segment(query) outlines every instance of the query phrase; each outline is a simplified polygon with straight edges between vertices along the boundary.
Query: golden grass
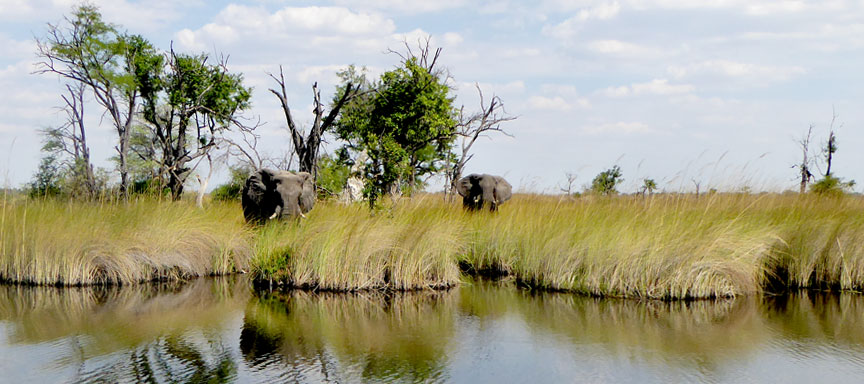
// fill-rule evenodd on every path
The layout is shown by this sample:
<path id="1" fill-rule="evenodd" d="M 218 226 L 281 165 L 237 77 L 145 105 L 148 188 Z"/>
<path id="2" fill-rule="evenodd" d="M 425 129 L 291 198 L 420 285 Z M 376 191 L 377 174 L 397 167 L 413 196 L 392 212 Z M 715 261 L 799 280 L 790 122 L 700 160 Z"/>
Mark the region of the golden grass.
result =
<path id="1" fill-rule="evenodd" d="M 201 211 L 187 202 L 172 203 L 147 200 L 118 204 L 65 203 L 52 201 L 4 202 L 0 218 L 0 278 L 10 281 L 46 284 L 78 284 L 137 281 L 230 272 L 248 266 L 257 282 L 318 290 L 346 291 L 372 289 L 404 290 L 447 287 L 460 283 L 461 272 L 508 274 L 530 288 L 576 292 L 600 296 L 660 299 L 731 297 L 775 290 L 806 288 L 864 290 L 864 199 L 856 196 L 821 198 L 812 195 L 744 194 L 672 195 L 565 198 L 540 195 L 517 195 L 496 214 L 463 212 L 458 201 L 446 202 L 441 195 L 421 195 L 372 213 L 362 205 L 347 206 L 323 201 L 304 220 L 272 223 L 254 230 L 242 224 L 239 204 L 214 204 Z"/>
<path id="2" fill-rule="evenodd" d="M 70 285 L 128 283 L 160 279 L 176 279 L 204 275 L 229 273 L 249 265 L 251 231 L 244 226 L 236 205 L 214 205 L 205 210 L 200 210 L 185 202 L 174 203 L 149 199 L 141 199 L 123 203 L 69 202 L 50 200 L 0 201 L 0 280 L 17 283 Z"/>

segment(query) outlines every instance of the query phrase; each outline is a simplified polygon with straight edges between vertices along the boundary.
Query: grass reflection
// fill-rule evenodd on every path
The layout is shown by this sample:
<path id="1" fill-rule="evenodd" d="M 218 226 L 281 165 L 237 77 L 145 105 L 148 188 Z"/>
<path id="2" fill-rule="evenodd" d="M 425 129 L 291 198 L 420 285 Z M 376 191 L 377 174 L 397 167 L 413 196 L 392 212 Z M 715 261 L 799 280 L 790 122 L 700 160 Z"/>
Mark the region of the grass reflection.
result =
<path id="1" fill-rule="evenodd" d="M 434 381 L 442 378 L 447 345 L 452 338 L 457 307 L 457 296 L 454 291 L 387 294 L 370 292 L 346 294 L 328 293 L 314 293 L 294 291 L 287 293 L 266 293 L 247 307 L 244 324 L 240 339 L 240 346 L 245 359 L 255 369 L 265 369 L 273 364 L 297 380 L 353 381 L 361 378 L 367 380 Z M 314 366 L 318 373 L 310 372 L 309 366 Z"/>

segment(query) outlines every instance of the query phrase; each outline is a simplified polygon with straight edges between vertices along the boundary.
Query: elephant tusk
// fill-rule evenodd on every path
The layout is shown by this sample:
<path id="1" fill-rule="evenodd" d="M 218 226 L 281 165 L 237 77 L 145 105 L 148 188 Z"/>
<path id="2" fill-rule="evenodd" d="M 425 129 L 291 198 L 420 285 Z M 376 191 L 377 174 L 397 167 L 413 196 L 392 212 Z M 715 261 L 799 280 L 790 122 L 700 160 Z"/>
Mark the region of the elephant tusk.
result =
<path id="1" fill-rule="evenodd" d="M 269 220 L 271 220 L 275 218 L 279 215 L 281 211 L 281 207 L 279 206 L 277 206 L 274 212 L 268 219 Z"/>
<path id="2" fill-rule="evenodd" d="M 300 211 L 300 216 L 305 219 L 308 218 L 301 212 Z"/>

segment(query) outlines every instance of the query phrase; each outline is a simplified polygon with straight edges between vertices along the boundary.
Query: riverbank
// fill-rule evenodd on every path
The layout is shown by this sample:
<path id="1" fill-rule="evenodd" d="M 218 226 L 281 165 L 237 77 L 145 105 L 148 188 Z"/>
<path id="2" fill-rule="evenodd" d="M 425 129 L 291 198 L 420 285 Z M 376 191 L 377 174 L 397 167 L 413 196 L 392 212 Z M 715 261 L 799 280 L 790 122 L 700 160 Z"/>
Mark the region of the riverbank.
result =
<path id="1" fill-rule="evenodd" d="M 257 282 L 272 286 L 339 291 L 374 289 L 405 290 L 449 287 L 458 284 L 465 274 L 511 276 L 526 288 L 565 291 L 598 296 L 661 299 L 686 299 L 728 297 L 801 288 L 864 290 L 864 200 L 856 196 L 825 198 L 810 195 L 746 194 L 671 195 L 637 196 L 565 198 L 541 195 L 517 195 L 496 214 L 463 212 L 458 201 L 447 202 L 439 195 L 424 195 L 399 201 L 394 207 L 372 213 L 362 205 L 348 206 L 323 201 L 301 222 L 274 223 L 253 230 L 243 224 L 239 203 L 212 204 L 202 211 L 186 202 L 171 203 L 145 199 L 123 204 L 71 203 L 49 201 L 4 202 L 0 227 L 0 278 L 8 282 L 64 285 L 121 283 L 248 271 Z"/>

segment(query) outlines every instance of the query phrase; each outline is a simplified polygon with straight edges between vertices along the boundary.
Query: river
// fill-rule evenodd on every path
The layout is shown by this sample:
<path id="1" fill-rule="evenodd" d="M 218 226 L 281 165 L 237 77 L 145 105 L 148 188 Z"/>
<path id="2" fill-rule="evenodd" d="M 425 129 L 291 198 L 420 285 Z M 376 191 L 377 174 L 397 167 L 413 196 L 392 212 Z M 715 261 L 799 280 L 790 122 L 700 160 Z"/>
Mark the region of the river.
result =
<path id="1" fill-rule="evenodd" d="M 369 293 L 254 292 L 245 276 L 199 279 L 186 283 L 164 283 L 112 288 L 69 288 L 0 286 L 0 382 L 16 383 L 95 382 L 320 382 L 595 383 L 665 383 L 669 382 L 762 383 L 864 382 L 864 295 L 801 292 L 793 295 L 750 297 L 716 301 L 668 302 L 589 298 L 570 294 L 533 292 L 514 287 L 510 282 L 467 281 L 459 287 L 446 291 L 391 294 Z"/>

